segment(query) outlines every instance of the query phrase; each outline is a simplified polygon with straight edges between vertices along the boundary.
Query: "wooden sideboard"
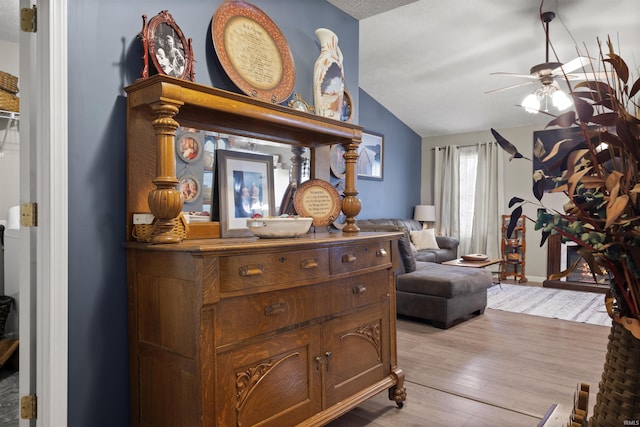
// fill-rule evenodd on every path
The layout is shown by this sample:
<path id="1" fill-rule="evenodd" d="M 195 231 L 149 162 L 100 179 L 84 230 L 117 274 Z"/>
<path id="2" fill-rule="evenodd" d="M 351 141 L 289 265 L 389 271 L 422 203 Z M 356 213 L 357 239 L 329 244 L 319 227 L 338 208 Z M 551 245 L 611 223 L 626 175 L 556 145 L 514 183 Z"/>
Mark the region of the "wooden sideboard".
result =
<path id="1" fill-rule="evenodd" d="M 133 426 L 259 426 L 323 425 L 385 389 L 400 407 L 405 398 L 404 375 L 397 365 L 396 342 L 394 260 L 396 234 L 360 233 L 346 238 L 344 234 L 324 233 L 294 239 L 272 240 L 249 238 L 188 241 L 175 245 L 128 244 L 130 359 Z"/>
<path id="2" fill-rule="evenodd" d="M 390 399 L 400 407 L 405 399 L 404 374 L 397 365 L 396 336 L 395 267 L 399 261 L 397 251 L 398 233 L 360 233 L 354 221 L 361 208 L 355 185 L 355 165 L 363 128 L 187 81 L 159 75 L 127 86 L 127 258 L 128 270 L 131 406 L 132 426 L 257 426 L 323 425 L 380 392 L 388 389 Z M 182 208 L 181 194 L 176 189 L 174 150 L 175 132 L 179 125 L 264 139 L 312 149 L 312 178 L 329 167 L 328 148 L 335 143 L 345 147 L 346 175 L 342 210 L 347 218 L 342 233 L 311 233 L 295 239 L 224 238 L 186 239 L 176 231 L 176 220 Z M 153 212 L 158 225 L 149 244 L 132 238 L 134 213 Z M 206 224 L 215 231 L 216 223 Z"/>

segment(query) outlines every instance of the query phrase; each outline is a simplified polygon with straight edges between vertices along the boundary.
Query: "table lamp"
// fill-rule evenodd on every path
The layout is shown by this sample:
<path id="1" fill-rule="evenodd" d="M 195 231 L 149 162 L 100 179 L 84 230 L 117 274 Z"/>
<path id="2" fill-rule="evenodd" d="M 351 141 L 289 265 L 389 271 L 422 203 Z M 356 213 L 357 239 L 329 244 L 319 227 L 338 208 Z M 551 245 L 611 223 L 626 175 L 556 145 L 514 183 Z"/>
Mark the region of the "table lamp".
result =
<path id="1" fill-rule="evenodd" d="M 425 227 L 425 223 L 432 222 L 436 222 L 436 215 L 435 206 L 431 205 L 416 205 L 414 209 L 414 213 L 413 220 L 419 221 L 423 223 L 423 228 Z"/>

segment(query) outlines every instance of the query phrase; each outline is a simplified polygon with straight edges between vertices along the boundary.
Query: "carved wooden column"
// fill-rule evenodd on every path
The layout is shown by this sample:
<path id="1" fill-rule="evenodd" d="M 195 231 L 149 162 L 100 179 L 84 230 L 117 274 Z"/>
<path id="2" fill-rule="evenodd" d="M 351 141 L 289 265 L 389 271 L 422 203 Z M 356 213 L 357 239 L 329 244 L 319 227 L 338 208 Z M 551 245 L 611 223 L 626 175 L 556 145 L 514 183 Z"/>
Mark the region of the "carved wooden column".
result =
<path id="1" fill-rule="evenodd" d="M 152 243 L 178 243 L 183 239 L 174 228 L 175 224 L 174 219 L 179 216 L 183 205 L 182 195 L 176 188 L 178 181 L 176 177 L 175 158 L 175 132 L 179 125 L 173 118 L 179 110 L 179 105 L 162 102 L 158 102 L 151 105 L 152 110 L 155 118 L 152 123 L 155 131 L 156 141 L 156 177 L 153 181 L 157 188 L 149 192 L 148 199 L 149 207 L 156 220 L 156 226 L 152 235 Z"/>
<path id="2" fill-rule="evenodd" d="M 357 169 L 358 147 L 360 140 L 353 140 L 349 143 L 344 143 L 345 152 L 344 156 L 346 163 L 344 198 L 342 202 L 342 210 L 346 217 L 346 224 L 342 231 L 345 232 L 358 232 L 359 228 L 355 225 L 356 217 L 360 212 L 361 208 L 361 200 L 357 197 L 358 193 L 355 185 Z"/>

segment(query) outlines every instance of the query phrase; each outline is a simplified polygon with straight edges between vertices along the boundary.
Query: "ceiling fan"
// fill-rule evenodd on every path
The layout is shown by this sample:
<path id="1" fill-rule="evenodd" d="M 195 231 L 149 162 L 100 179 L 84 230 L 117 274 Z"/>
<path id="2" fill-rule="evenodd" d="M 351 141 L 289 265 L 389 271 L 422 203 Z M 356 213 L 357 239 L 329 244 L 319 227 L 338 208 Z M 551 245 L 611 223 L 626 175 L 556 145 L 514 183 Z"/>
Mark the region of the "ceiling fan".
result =
<path id="1" fill-rule="evenodd" d="M 559 78 L 563 80 L 590 80 L 603 78 L 606 73 L 586 72 L 574 72 L 577 70 L 583 70 L 585 66 L 589 64 L 591 59 L 587 57 L 580 56 L 565 64 L 549 61 L 549 50 L 550 46 L 549 31 L 549 24 L 555 17 L 555 13 L 550 11 L 541 13 L 541 18 L 545 25 L 546 51 L 544 63 L 534 65 L 530 70 L 530 74 L 522 74 L 503 72 L 495 72 L 490 75 L 505 75 L 511 77 L 517 77 L 529 79 L 530 81 L 488 91 L 485 94 L 507 90 L 539 82 L 542 86 L 526 98 L 522 105 L 528 112 L 537 113 L 540 107 L 540 101 L 549 96 L 555 105 L 557 97 L 558 108 L 563 109 L 567 108 L 571 105 L 571 101 L 561 90 L 554 78 Z"/>

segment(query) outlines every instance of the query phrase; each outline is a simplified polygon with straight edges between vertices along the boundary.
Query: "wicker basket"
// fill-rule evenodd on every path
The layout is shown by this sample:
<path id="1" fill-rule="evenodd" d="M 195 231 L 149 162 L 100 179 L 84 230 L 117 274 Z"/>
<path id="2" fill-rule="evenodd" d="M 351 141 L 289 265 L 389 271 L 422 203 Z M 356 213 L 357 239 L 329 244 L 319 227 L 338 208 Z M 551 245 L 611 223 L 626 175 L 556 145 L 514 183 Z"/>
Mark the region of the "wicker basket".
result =
<path id="1" fill-rule="evenodd" d="M 20 98 L 15 95 L 4 90 L 0 90 L 0 110 L 10 111 L 15 112 L 19 112 L 19 102 Z"/>
<path id="2" fill-rule="evenodd" d="M 6 72 L 0 71 L 0 89 L 15 94 L 19 92 L 18 85 L 18 77 L 12 75 Z"/>
<path id="3" fill-rule="evenodd" d="M 11 297 L 2 295 L 4 296 L 0 296 L 0 340 L 4 337 L 5 328 L 7 319 L 10 311 L 14 303 L 14 299 Z"/>
<path id="4" fill-rule="evenodd" d="M 640 339 L 636 338 L 620 324 L 613 322 L 610 334 L 602 378 L 600 382 L 593 417 L 589 420 L 588 427 L 635 425 L 640 421 Z"/>
<path id="5" fill-rule="evenodd" d="M 153 234 L 156 228 L 156 221 L 154 220 L 152 224 L 134 224 L 132 231 L 132 236 L 137 240 L 141 242 L 149 242 L 153 239 Z M 173 219 L 174 226 L 173 229 L 183 241 L 186 238 L 187 232 L 187 227 L 186 220 L 182 214 L 177 218 Z"/>

